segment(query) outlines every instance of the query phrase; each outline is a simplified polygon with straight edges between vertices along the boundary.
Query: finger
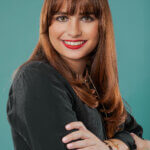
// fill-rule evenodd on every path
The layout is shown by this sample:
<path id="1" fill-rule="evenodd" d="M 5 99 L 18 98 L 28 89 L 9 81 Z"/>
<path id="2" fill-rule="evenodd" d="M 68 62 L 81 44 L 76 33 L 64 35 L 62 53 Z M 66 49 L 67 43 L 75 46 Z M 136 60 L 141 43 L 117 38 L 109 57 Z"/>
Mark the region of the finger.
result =
<path id="1" fill-rule="evenodd" d="M 132 133 L 131 135 L 135 141 L 136 145 L 138 145 L 139 143 L 143 143 L 143 139 L 136 135 L 137 134 Z M 141 145 L 143 144 L 140 144 Z"/>
<path id="2" fill-rule="evenodd" d="M 133 136 L 135 136 L 135 134 L 133 133 L 129 133 Z"/>
<path id="3" fill-rule="evenodd" d="M 68 143 L 70 141 L 78 139 L 86 139 L 90 138 L 90 135 L 86 132 L 84 132 L 81 130 L 77 131 L 75 131 L 62 138 L 62 140 L 64 143 Z"/>
<path id="4" fill-rule="evenodd" d="M 76 122 L 72 122 L 66 125 L 65 128 L 69 130 L 70 130 L 75 128 L 76 129 L 81 129 L 85 130 L 86 128 L 84 124 L 80 121 L 74 121 Z"/>
<path id="5" fill-rule="evenodd" d="M 90 146 L 96 145 L 97 144 L 93 141 L 95 140 L 86 139 L 85 140 L 81 140 L 67 144 L 67 148 L 70 149 L 82 148 L 86 148 Z"/>
<path id="6" fill-rule="evenodd" d="M 140 139 L 136 134 L 132 133 L 129 134 L 136 140 Z"/>

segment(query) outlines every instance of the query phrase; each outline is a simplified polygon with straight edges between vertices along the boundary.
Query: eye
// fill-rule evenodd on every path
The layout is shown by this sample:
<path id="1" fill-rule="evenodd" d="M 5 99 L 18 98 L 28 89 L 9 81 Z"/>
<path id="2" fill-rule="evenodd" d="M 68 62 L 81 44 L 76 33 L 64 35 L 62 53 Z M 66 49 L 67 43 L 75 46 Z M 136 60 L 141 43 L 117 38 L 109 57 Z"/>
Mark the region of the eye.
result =
<path id="1" fill-rule="evenodd" d="M 66 22 L 68 18 L 67 16 L 59 16 L 55 18 L 57 19 L 55 20 L 62 22 Z"/>
<path id="2" fill-rule="evenodd" d="M 94 18 L 90 16 L 86 15 L 88 16 L 83 16 L 82 19 L 84 21 L 86 21 L 90 22 L 94 20 Z"/>

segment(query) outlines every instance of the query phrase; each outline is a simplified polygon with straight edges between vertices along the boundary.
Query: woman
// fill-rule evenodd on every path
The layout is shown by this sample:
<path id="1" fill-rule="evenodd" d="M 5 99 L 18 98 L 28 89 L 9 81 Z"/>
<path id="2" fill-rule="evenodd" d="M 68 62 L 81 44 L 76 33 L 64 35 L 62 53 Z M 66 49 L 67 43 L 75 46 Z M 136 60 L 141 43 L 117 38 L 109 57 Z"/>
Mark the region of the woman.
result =
<path id="1" fill-rule="evenodd" d="M 100 150 L 116 149 L 123 150 L 139 148 L 146 148 L 146 143 L 142 138 L 143 130 L 130 113 L 126 111 L 119 89 L 116 56 L 113 28 L 111 14 L 107 0 L 45 0 L 42 8 L 40 24 L 40 32 L 39 41 L 37 45 L 29 59 L 17 69 L 13 79 L 9 94 L 9 99 L 7 105 L 7 110 L 8 118 L 11 128 L 15 150 L 59 150 L 68 149 L 89 150 L 93 149 Z M 136 142 L 135 137 L 140 139 L 140 146 Z M 66 125 L 71 125 L 68 129 Z M 72 148 L 68 145 L 72 143 Z M 129 133 L 135 133 L 134 136 Z"/>

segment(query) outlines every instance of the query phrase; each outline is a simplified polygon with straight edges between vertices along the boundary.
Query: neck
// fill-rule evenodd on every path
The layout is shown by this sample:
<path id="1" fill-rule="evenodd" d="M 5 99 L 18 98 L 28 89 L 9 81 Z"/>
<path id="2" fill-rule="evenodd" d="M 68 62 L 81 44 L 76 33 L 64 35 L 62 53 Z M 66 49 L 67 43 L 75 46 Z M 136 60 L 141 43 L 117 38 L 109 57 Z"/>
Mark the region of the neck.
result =
<path id="1" fill-rule="evenodd" d="M 87 58 L 85 59 L 78 60 L 68 59 L 64 58 L 67 63 L 68 63 L 72 70 L 76 73 L 77 77 L 78 78 L 82 78 L 83 76 L 83 74 L 85 70 L 88 58 L 87 60 Z"/>

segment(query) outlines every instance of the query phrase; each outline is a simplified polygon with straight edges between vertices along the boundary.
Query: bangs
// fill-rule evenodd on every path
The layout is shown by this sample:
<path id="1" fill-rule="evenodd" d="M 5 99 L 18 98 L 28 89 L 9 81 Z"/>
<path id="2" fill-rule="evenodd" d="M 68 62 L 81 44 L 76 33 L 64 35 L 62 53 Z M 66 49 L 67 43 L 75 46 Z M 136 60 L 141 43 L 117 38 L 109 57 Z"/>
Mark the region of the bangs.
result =
<path id="1" fill-rule="evenodd" d="M 101 10 L 99 2 L 99 0 L 51 0 L 51 4 L 49 6 L 48 12 L 48 16 L 52 16 L 59 12 L 64 5 L 65 7 L 65 11 L 67 15 L 72 15 L 76 14 L 79 9 L 79 14 L 82 15 L 87 15 L 91 14 L 95 15 L 96 18 L 100 18 L 101 16 Z"/>

